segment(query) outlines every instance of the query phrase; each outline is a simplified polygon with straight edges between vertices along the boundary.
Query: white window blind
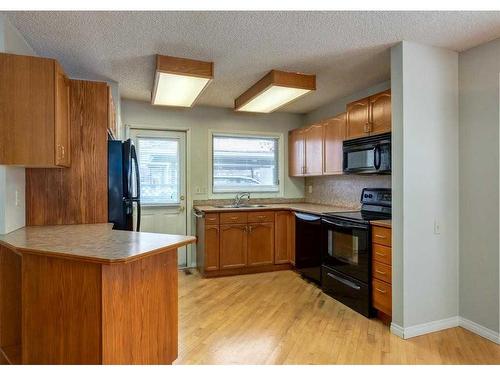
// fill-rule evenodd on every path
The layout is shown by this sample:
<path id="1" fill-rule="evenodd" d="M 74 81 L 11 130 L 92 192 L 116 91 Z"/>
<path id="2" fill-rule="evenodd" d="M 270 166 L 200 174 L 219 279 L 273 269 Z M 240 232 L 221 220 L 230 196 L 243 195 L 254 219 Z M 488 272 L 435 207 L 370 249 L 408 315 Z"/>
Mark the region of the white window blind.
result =
<path id="1" fill-rule="evenodd" d="M 141 203 L 147 205 L 177 204 L 181 201 L 179 199 L 180 183 L 179 154 L 179 141 L 173 138 L 145 137 L 138 137 L 138 157 L 141 188 Z"/>
<path id="2" fill-rule="evenodd" d="M 278 151 L 279 145 L 279 138 L 275 137 L 242 136 L 234 135 L 217 135 L 213 134 L 213 193 L 232 192 L 275 192 L 279 191 L 279 155 Z"/>

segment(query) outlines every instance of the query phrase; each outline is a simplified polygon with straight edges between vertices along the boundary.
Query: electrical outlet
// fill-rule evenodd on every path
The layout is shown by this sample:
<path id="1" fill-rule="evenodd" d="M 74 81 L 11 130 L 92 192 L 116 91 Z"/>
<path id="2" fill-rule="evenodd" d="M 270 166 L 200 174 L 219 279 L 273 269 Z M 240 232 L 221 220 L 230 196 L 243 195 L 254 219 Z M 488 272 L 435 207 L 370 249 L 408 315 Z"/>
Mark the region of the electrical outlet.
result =
<path id="1" fill-rule="evenodd" d="M 440 224 L 436 219 L 434 222 L 434 234 L 439 235 L 440 233 Z"/>
<path id="2" fill-rule="evenodd" d="M 313 187 L 314 186 L 310 185 L 308 187 L 308 192 L 310 195 L 313 191 Z"/>

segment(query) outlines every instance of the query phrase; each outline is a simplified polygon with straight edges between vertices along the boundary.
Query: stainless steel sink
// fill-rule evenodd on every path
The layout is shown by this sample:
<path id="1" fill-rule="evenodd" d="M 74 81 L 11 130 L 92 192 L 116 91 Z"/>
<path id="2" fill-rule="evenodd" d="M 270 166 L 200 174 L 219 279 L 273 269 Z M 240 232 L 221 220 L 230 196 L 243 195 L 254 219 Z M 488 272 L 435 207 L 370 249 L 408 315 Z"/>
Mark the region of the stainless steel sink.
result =
<path id="1" fill-rule="evenodd" d="M 234 209 L 241 208 L 257 208 L 266 207 L 265 205 L 253 204 L 246 204 L 236 205 L 230 204 L 228 205 L 217 205 L 214 207 L 219 208 L 236 208 Z"/>

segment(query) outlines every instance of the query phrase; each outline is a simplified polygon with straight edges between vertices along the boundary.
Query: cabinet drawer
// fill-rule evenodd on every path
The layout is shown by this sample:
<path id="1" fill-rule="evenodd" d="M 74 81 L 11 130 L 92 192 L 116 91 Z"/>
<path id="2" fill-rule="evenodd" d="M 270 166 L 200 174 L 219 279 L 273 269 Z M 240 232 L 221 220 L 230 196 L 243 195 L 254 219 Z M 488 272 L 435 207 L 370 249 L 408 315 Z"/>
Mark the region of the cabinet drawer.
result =
<path id="1" fill-rule="evenodd" d="M 372 277 L 379 280 L 386 282 L 390 284 L 392 283 L 392 267 L 386 264 L 375 261 L 373 261 L 372 264 Z"/>
<path id="2" fill-rule="evenodd" d="M 387 265 L 392 265 L 392 251 L 391 247 L 383 246 L 384 245 L 373 244 L 372 247 L 372 259 L 375 261 L 383 263 Z"/>
<path id="3" fill-rule="evenodd" d="M 257 211 L 255 212 L 249 212 L 248 215 L 248 222 L 250 223 L 263 222 L 274 222 L 275 214 L 273 211 Z"/>
<path id="4" fill-rule="evenodd" d="M 372 281 L 372 297 L 373 307 L 382 312 L 392 317 L 392 289 L 390 284 L 374 279 Z"/>
<path id="5" fill-rule="evenodd" d="M 247 213 L 245 212 L 229 212 L 225 213 L 220 213 L 220 223 L 222 224 L 235 223 L 247 223 Z"/>
<path id="6" fill-rule="evenodd" d="M 219 224 L 219 214 L 215 213 L 209 213 L 205 214 L 205 224 L 208 225 L 214 225 Z"/>
<path id="7" fill-rule="evenodd" d="M 391 246 L 392 242 L 392 240 L 391 229 L 389 228 L 374 226 L 372 226 L 372 242 L 378 244 L 387 246 Z"/>

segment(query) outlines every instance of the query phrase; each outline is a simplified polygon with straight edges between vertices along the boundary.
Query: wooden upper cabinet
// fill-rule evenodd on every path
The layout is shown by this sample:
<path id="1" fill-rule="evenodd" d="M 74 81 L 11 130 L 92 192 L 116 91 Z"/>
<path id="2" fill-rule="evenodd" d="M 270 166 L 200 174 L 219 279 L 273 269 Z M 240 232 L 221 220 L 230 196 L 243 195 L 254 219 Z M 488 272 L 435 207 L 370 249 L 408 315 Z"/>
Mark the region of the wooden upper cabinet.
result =
<path id="1" fill-rule="evenodd" d="M 370 102 L 369 98 L 365 98 L 354 102 L 347 105 L 347 131 L 346 138 L 349 139 L 361 137 L 369 135 L 369 110 Z"/>
<path id="2" fill-rule="evenodd" d="M 57 167 L 70 165 L 69 122 L 69 83 L 63 71 L 57 62 L 51 59 L 0 53 L 0 135 L 0 164 L 30 167 Z"/>
<path id="3" fill-rule="evenodd" d="M 392 91 L 388 90 L 375 95 L 370 97 L 370 135 L 385 133 L 391 131 L 391 92 Z"/>
<path id="4" fill-rule="evenodd" d="M 305 176 L 317 175 L 321 175 L 323 172 L 323 124 L 316 124 L 310 126 L 304 130 L 305 148 Z"/>
<path id="5" fill-rule="evenodd" d="M 343 170 L 343 142 L 346 137 L 346 113 L 343 113 L 325 122 L 323 128 L 324 155 L 323 174 L 342 174 Z"/>
<path id="6" fill-rule="evenodd" d="M 108 128 L 109 132 L 113 135 L 114 138 L 118 138 L 117 129 L 116 111 L 112 94 L 112 91 L 110 86 L 108 86 Z"/>
<path id="7" fill-rule="evenodd" d="M 56 144 L 55 157 L 55 164 L 59 166 L 64 166 L 69 167 L 71 162 L 70 143 L 70 89 L 69 80 L 60 66 L 56 61 L 55 66 L 55 118 L 55 140 Z"/>
<path id="8" fill-rule="evenodd" d="M 304 163 L 305 159 L 304 150 L 305 152 L 304 137 L 304 129 L 296 129 L 289 132 L 289 140 L 288 144 L 289 146 L 289 176 L 295 177 L 298 176 L 304 176 L 305 172 L 305 167 Z"/>
<path id="9" fill-rule="evenodd" d="M 246 266 L 247 262 L 247 224 L 228 224 L 226 225 L 220 225 L 220 269 L 240 268 Z"/>
<path id="10" fill-rule="evenodd" d="M 248 265 L 251 266 L 274 264 L 274 223 L 270 222 L 264 223 L 252 223 L 248 225 L 248 243 L 247 247 L 248 255 Z"/>

